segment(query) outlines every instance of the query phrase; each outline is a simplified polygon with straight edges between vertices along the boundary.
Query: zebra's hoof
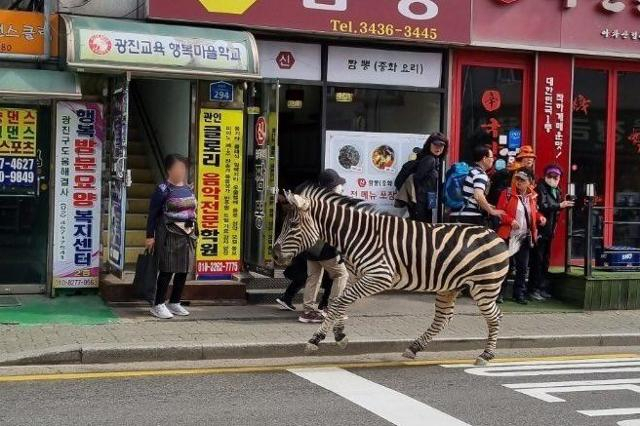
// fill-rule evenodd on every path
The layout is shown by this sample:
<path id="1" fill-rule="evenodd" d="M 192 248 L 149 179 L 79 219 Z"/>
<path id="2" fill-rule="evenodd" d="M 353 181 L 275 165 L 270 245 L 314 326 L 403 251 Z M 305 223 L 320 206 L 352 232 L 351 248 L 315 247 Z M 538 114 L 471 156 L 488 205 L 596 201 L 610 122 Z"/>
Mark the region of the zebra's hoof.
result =
<path id="1" fill-rule="evenodd" d="M 336 342 L 338 347 L 343 350 L 346 349 L 347 346 L 349 342 L 347 336 L 344 336 L 341 340 L 337 340 Z"/>
<path id="2" fill-rule="evenodd" d="M 416 358 L 416 353 L 415 353 L 410 349 L 407 348 L 407 349 L 403 352 L 402 357 L 412 360 L 415 360 Z"/>
<path id="3" fill-rule="evenodd" d="M 480 357 L 477 357 L 475 362 L 475 366 L 482 367 L 488 365 L 488 361 L 485 359 L 479 356 Z"/>
<path id="4" fill-rule="evenodd" d="M 310 355 L 315 353 L 319 350 L 319 346 L 312 343 L 307 343 L 305 347 L 305 353 L 306 355 Z"/>

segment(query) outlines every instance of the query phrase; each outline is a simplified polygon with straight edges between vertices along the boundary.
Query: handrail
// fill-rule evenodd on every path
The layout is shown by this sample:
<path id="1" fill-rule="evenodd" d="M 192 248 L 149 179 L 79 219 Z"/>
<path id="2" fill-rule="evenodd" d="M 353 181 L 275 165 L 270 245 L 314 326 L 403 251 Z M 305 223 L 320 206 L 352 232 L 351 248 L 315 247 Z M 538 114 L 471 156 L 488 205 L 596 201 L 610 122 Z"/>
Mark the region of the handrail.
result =
<path id="1" fill-rule="evenodd" d="M 138 113 L 138 117 L 142 125 L 145 134 L 145 138 L 149 143 L 157 168 L 163 179 L 167 177 L 164 169 L 163 162 L 164 156 L 153 127 L 148 115 L 141 96 L 136 86 L 132 84 L 130 92 L 133 96 L 136 107 Z"/>

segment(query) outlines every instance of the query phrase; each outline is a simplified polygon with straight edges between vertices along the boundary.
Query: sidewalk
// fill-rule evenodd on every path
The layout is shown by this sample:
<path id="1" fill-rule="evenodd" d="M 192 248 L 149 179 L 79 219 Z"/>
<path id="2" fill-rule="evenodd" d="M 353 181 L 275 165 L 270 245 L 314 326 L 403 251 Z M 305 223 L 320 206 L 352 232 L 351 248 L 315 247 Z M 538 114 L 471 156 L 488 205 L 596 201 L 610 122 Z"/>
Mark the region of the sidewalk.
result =
<path id="1" fill-rule="evenodd" d="M 0 325 L 0 364 L 93 363 L 175 360 L 257 358 L 301 355 L 306 342 L 318 325 L 298 324 L 296 313 L 279 311 L 275 306 L 256 305 L 236 307 L 191 307 L 191 317 L 162 321 L 150 317 L 145 308 L 114 308 L 114 321 L 99 325 L 55 324 L 25 326 L 19 325 Z M 597 346 L 625 346 L 640 345 L 640 311 L 576 312 L 572 308 L 555 307 L 553 313 L 535 313 L 543 304 L 529 305 L 526 313 L 509 313 L 516 305 L 506 304 L 498 348 Z M 378 296 L 360 301 L 349 312 L 347 331 L 350 341 L 347 354 L 402 351 L 406 345 L 428 327 L 433 316 L 433 295 L 398 294 Z M 430 350 L 439 351 L 476 349 L 481 353 L 487 333 L 485 322 L 470 299 L 461 298 L 458 303 L 455 316 L 448 327 L 431 346 Z M 330 335 L 318 355 L 334 355 L 339 353 Z"/>

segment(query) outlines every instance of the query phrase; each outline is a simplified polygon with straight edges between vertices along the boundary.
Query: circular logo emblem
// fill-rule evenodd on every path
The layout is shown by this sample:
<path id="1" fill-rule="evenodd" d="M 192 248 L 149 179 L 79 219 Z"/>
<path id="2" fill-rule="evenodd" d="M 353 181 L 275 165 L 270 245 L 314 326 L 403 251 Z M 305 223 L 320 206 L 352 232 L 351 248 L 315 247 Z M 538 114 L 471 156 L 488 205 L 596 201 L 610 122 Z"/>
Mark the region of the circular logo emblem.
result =
<path id="1" fill-rule="evenodd" d="M 264 117 L 259 117 L 256 122 L 255 129 L 255 135 L 256 143 L 260 148 L 265 144 L 267 131 L 266 121 Z"/>
<path id="2" fill-rule="evenodd" d="M 106 36 L 101 34 L 97 34 L 90 37 L 88 42 L 90 50 L 94 53 L 98 55 L 105 55 L 111 51 L 112 47 L 112 43 L 110 39 Z"/>

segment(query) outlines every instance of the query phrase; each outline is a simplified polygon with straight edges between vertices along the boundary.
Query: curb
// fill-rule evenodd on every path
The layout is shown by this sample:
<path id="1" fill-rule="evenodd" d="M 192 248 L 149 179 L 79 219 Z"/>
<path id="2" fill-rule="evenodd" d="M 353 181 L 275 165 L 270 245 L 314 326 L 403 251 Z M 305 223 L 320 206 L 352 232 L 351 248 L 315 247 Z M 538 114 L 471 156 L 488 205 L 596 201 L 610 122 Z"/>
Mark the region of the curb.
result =
<path id="1" fill-rule="evenodd" d="M 116 345 L 102 344 L 70 345 L 40 350 L 0 355 L 0 366 L 50 365 L 57 364 L 99 364 L 166 361 L 188 361 L 230 359 L 248 359 L 296 357 L 304 354 L 305 343 L 283 343 L 229 344 L 200 344 L 171 343 L 150 345 Z M 640 334 L 607 334 L 605 335 L 582 335 L 503 337 L 499 339 L 498 349 L 554 348 L 575 347 L 640 346 Z M 321 344 L 320 350 L 313 356 L 357 355 L 375 353 L 402 353 L 412 340 L 360 340 L 350 342 L 347 348 L 342 350 L 333 342 Z M 450 338 L 433 340 L 429 347 L 429 352 L 440 352 L 475 350 L 482 351 L 486 338 Z"/>

